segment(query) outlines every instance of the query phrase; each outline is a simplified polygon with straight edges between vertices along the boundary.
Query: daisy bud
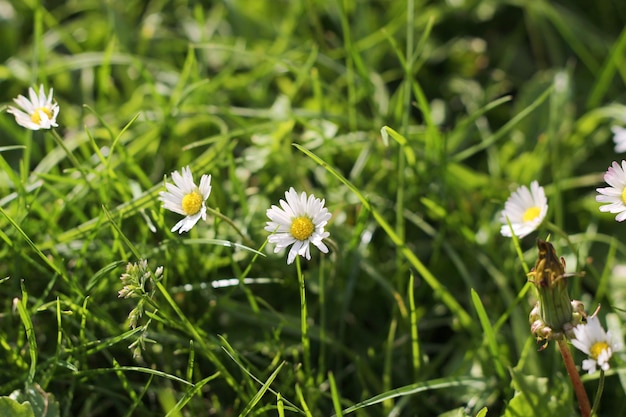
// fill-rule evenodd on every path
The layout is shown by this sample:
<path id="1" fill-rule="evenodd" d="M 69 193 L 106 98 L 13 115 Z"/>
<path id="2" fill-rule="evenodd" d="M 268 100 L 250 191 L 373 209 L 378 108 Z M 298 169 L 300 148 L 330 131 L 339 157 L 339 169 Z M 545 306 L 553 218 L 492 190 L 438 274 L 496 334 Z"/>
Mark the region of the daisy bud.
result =
<path id="1" fill-rule="evenodd" d="M 546 241 L 538 240 L 537 244 L 539 251 L 539 256 L 533 270 L 528 274 L 537 291 L 539 301 L 530 314 L 531 332 L 540 340 L 554 340 L 562 338 L 564 334 L 570 333 L 575 325 L 580 324 L 585 309 L 579 301 L 570 301 L 566 279 L 569 275 L 565 273 L 565 261 L 557 257 L 554 247 Z"/>

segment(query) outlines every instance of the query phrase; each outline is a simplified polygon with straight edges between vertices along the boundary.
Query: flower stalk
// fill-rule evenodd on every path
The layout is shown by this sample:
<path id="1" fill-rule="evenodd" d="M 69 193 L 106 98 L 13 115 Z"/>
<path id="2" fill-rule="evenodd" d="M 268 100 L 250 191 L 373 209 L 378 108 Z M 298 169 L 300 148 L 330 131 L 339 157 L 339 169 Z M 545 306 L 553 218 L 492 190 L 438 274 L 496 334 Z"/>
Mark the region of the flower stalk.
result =
<path id="1" fill-rule="evenodd" d="M 311 375 L 311 366 L 310 343 L 308 327 L 308 317 L 306 297 L 306 289 L 305 282 L 301 267 L 300 258 L 296 257 L 296 265 L 300 298 L 300 304 L 301 310 L 300 314 L 301 318 L 301 340 L 303 352 L 303 361 L 305 373 L 307 377 Z"/>
<path id="2" fill-rule="evenodd" d="M 557 340 L 557 341 L 566 369 L 572 383 L 573 388 L 577 398 L 582 417 L 591 417 L 591 406 L 586 392 L 570 351 L 569 347 L 564 337 Z"/>
<path id="3" fill-rule="evenodd" d="M 603 390 L 604 388 L 605 374 L 604 370 L 600 369 L 600 376 L 597 390 L 596 395 L 591 413 L 592 416 L 596 414 L 599 407 L 600 400 L 602 396 Z"/>

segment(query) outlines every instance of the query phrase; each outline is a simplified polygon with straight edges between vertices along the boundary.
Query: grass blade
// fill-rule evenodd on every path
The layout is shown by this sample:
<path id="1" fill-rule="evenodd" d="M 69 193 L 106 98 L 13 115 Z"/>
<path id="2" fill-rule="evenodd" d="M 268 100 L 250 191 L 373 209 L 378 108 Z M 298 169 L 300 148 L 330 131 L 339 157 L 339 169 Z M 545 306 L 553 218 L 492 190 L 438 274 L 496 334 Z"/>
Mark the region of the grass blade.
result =
<path id="1" fill-rule="evenodd" d="M 500 360 L 501 356 L 498 351 L 498 345 L 493 328 L 490 322 L 479 295 L 473 288 L 471 291 L 472 300 L 480 321 L 484 334 L 484 339 L 490 352 L 492 360 L 493 360 L 496 372 L 501 380 L 506 380 L 507 375 L 503 366 Z"/>
<path id="2" fill-rule="evenodd" d="M 420 275 L 426 281 L 433 291 L 435 296 L 439 298 L 451 311 L 458 319 L 462 327 L 469 329 L 474 327 L 473 321 L 469 315 L 446 288 L 426 267 L 419 259 L 405 244 L 397 235 L 393 229 L 384 218 L 369 202 L 365 197 L 353 184 L 337 171 L 312 152 L 297 144 L 292 145 L 308 156 L 328 171 L 353 192 L 358 197 L 361 202 L 372 214 L 374 218 L 401 252 L 407 260 L 417 271 Z"/>
<path id="3" fill-rule="evenodd" d="M 361 402 L 343 410 L 343 414 L 349 414 L 364 408 L 380 403 L 389 399 L 406 396 L 428 391 L 441 389 L 461 387 L 471 387 L 477 390 L 484 390 L 486 387 L 485 379 L 465 377 L 463 378 L 442 378 L 413 384 L 388 391 Z"/>
<path id="4" fill-rule="evenodd" d="M 245 417 L 251 412 L 254 407 L 260 400 L 267 391 L 272 383 L 278 375 L 283 366 L 284 366 L 285 362 L 283 361 L 274 371 L 251 400 L 242 411 L 239 415 L 239 417 Z"/>

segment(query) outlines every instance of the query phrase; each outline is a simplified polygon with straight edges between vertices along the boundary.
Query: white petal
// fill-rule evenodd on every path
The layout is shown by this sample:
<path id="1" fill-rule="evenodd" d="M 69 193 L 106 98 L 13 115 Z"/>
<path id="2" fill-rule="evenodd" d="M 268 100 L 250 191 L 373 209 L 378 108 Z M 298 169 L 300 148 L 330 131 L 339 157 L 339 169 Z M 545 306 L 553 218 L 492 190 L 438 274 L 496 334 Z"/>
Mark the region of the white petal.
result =
<path id="1" fill-rule="evenodd" d="M 596 369 L 596 364 L 595 360 L 591 359 L 585 359 L 584 361 L 583 359 L 582 366 L 583 370 L 587 370 L 589 374 L 592 374 Z"/>

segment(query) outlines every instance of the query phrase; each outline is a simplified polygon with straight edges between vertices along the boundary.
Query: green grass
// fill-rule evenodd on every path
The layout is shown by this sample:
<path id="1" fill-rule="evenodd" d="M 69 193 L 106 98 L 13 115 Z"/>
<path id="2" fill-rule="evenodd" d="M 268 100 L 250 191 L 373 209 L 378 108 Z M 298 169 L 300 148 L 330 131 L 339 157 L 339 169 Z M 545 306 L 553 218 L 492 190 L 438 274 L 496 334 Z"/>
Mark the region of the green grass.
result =
<path id="1" fill-rule="evenodd" d="M 40 82 L 53 89 L 61 110 L 56 131 L 27 131 L 3 111 L 0 124 L 0 396 L 19 390 L 22 400 L 49 405 L 48 416 L 78 417 L 119 416 L 453 416 L 580 415 L 556 343 L 541 352 L 530 333 L 527 317 L 535 301 L 525 274 L 538 257 L 534 239 L 548 237 L 567 262 L 567 272 L 585 272 L 569 280 L 572 298 L 582 300 L 590 313 L 601 303 L 601 320 L 621 336 L 626 302 L 626 282 L 615 268 L 626 260 L 623 225 L 599 211 L 594 192 L 611 162 L 623 157 L 614 153 L 610 126 L 626 122 L 626 6 L 617 1 L 405 1 L 305 0 L 283 1 L 0 1 L 2 108 Z M 324 198 L 331 213 L 329 255 L 312 248 L 312 260 L 287 266 L 285 253 L 274 254 L 265 232 L 266 212 L 290 187 Z M 162 208 L 158 196 L 172 172 L 190 164 L 195 177 L 212 174 L 209 219 L 182 236 L 169 230 L 180 217 Z M 500 235 L 500 212 L 511 191 L 534 180 L 545 186 L 549 203 L 548 223 L 519 242 L 521 258 L 513 241 Z M 117 298 L 126 265 L 146 258 L 151 272 L 163 265 L 163 277 L 141 298 Z M 623 357 L 617 354 L 606 379 L 598 416 L 623 415 L 626 405 Z M 593 404 L 599 380 L 598 373 L 582 378 Z M 144 310 L 135 329 L 129 328 L 128 315 L 140 299 Z M 301 317 L 299 278 L 305 283 L 307 317 Z M 578 366 L 585 356 L 573 351 Z"/>

